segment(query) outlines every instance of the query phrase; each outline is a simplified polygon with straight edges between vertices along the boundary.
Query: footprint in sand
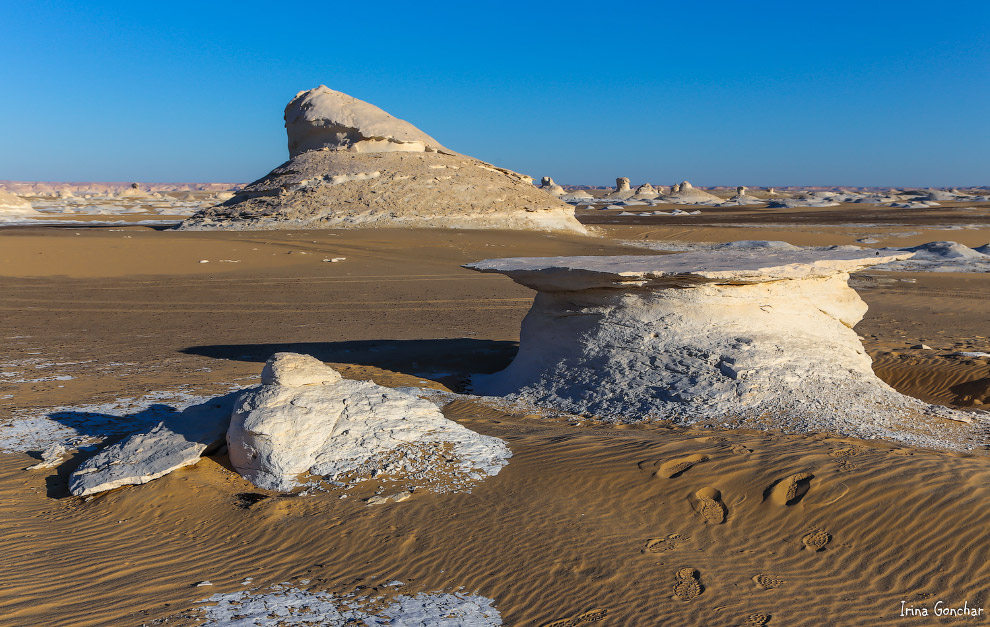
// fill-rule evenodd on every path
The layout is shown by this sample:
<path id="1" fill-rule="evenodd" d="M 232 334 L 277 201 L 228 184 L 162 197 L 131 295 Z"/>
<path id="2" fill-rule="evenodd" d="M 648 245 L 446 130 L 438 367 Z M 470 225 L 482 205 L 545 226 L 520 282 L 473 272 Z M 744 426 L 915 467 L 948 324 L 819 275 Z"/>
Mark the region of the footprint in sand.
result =
<path id="1" fill-rule="evenodd" d="M 694 454 L 688 456 L 672 459 L 661 464 L 655 475 L 656 477 L 671 478 L 676 478 L 697 464 L 709 459 L 708 455 Z"/>
<path id="2" fill-rule="evenodd" d="M 596 609 L 585 612 L 575 617 L 574 618 L 575 623 L 594 622 L 604 619 L 606 617 L 608 610 L 603 608 L 599 609 Z"/>
<path id="3" fill-rule="evenodd" d="M 788 506 L 793 505 L 800 501 L 810 488 L 810 480 L 815 476 L 809 473 L 796 473 L 785 478 L 779 481 L 770 488 L 770 498 L 773 503 L 782 506 L 786 505 Z"/>
<path id="4" fill-rule="evenodd" d="M 711 487 L 706 487 L 697 491 L 694 496 L 697 500 L 695 508 L 703 517 L 706 523 L 717 524 L 722 524 L 725 520 L 727 513 L 726 507 L 722 501 L 720 492 L 716 489 Z"/>
<path id="5" fill-rule="evenodd" d="M 677 540 L 684 539 L 684 537 L 679 534 L 671 534 L 664 538 L 657 538 L 648 540 L 645 547 L 646 551 L 654 553 L 660 553 L 672 550 L 677 547 Z"/>
<path id="6" fill-rule="evenodd" d="M 775 589 L 781 587 L 785 582 L 779 577 L 775 575 L 766 573 L 761 573 L 751 578 L 759 588 L 766 590 Z"/>
<path id="7" fill-rule="evenodd" d="M 747 620 L 747 627 L 762 627 L 768 624 L 771 618 L 771 615 L 762 613 L 750 614 Z"/>
<path id="8" fill-rule="evenodd" d="M 675 574 L 676 581 L 673 588 L 674 596 L 678 599 L 684 601 L 690 601 L 698 597 L 703 592 L 703 588 L 700 582 L 700 574 L 696 569 L 689 567 L 679 569 Z"/>
<path id="9" fill-rule="evenodd" d="M 822 551 L 832 540 L 832 536 L 826 531 L 822 529 L 814 529 L 802 538 L 802 542 L 805 548 L 814 552 Z"/>
<path id="10" fill-rule="evenodd" d="M 602 620 L 607 616 L 608 610 L 604 608 L 596 608 L 573 617 L 556 620 L 543 624 L 539 627 L 573 627 L 583 624 L 581 623 L 596 622 Z"/>

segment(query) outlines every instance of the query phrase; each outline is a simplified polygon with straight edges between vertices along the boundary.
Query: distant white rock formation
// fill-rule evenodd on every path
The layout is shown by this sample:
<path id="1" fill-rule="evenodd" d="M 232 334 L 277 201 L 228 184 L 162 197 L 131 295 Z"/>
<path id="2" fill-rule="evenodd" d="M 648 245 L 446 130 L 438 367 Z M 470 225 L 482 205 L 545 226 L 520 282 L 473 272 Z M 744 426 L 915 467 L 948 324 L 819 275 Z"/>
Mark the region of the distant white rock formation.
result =
<path id="1" fill-rule="evenodd" d="M 13 193 L 0 189 L 0 221 L 7 217 L 32 217 L 42 215 L 35 210 L 30 202 Z"/>
<path id="2" fill-rule="evenodd" d="M 322 149 L 341 150 L 359 153 L 380 152 L 453 152 L 443 147 L 439 142 L 406 121 L 392 116 L 378 107 L 322 85 L 314 89 L 300 92 L 287 106 L 284 114 L 290 158 L 308 151 Z"/>
<path id="3" fill-rule="evenodd" d="M 118 197 L 133 197 L 137 198 L 146 197 L 150 194 L 142 189 L 138 183 L 132 183 L 129 187 L 119 192 Z"/>
<path id="4" fill-rule="evenodd" d="M 560 197 L 563 201 L 571 203 L 581 203 L 587 201 L 594 201 L 594 196 L 585 190 L 579 190 L 581 189 L 567 192 Z"/>
<path id="5" fill-rule="evenodd" d="M 502 440 L 476 433 L 444 417 L 436 405 L 416 396 L 367 381 L 344 380 L 337 372 L 311 356 L 279 352 L 270 359 L 263 370 L 261 387 L 245 393 L 237 400 L 227 434 L 228 449 L 232 465 L 244 477 L 261 488 L 284 491 L 300 486 L 300 475 L 333 477 L 365 468 L 370 464 L 390 467 L 390 472 L 411 474 L 426 471 L 476 479 L 497 474 L 511 454 Z"/>
<path id="6" fill-rule="evenodd" d="M 475 271 L 504 273 L 518 283 L 538 291 L 532 308 L 522 323 L 518 356 L 506 370 L 490 375 L 476 375 L 472 381 L 474 393 L 501 396 L 559 410 L 617 420 L 670 419 L 678 421 L 721 420 L 724 424 L 758 426 L 797 431 L 839 431 L 859 437 L 910 437 L 922 422 L 968 421 L 966 415 L 901 395 L 877 378 L 853 326 L 862 318 L 868 307 L 847 284 L 849 272 L 876 264 L 910 258 L 911 252 L 880 253 L 870 250 L 737 249 L 654 256 L 517 258 L 488 260 L 466 265 Z"/>
<path id="7" fill-rule="evenodd" d="M 574 217 L 572 206 L 532 186 L 532 178 L 453 152 L 406 121 L 394 117 L 374 105 L 322 86 L 297 94 L 284 110 L 290 160 L 245 188 L 221 205 L 204 209 L 182 223 L 183 229 L 260 229 L 414 227 L 441 228 L 494 228 L 588 232 Z"/>
<path id="8" fill-rule="evenodd" d="M 635 192 L 632 198 L 637 199 L 655 199 L 660 193 L 649 183 L 645 183 L 636 188 Z"/>
<path id="9" fill-rule="evenodd" d="M 723 199 L 703 190 L 696 188 L 688 181 L 684 181 L 680 183 L 672 185 L 670 193 L 658 198 L 660 202 L 675 204 L 688 204 L 717 205 L 722 203 Z"/>
<path id="10" fill-rule="evenodd" d="M 559 197 L 564 196 L 566 192 L 560 185 L 556 184 L 552 178 L 548 176 L 542 177 L 540 188 L 555 196 Z"/>
<path id="11" fill-rule="evenodd" d="M 736 189 L 736 195 L 731 198 L 727 201 L 721 203 L 721 206 L 742 206 L 762 204 L 765 202 L 758 198 L 749 195 L 747 187 L 743 186 L 738 186 Z"/>
<path id="12" fill-rule="evenodd" d="M 627 177 L 616 177 L 616 187 L 613 191 L 609 188 L 606 189 L 606 193 L 602 197 L 603 199 L 616 200 L 623 200 L 631 198 L 635 193 L 631 188 L 630 179 Z"/>

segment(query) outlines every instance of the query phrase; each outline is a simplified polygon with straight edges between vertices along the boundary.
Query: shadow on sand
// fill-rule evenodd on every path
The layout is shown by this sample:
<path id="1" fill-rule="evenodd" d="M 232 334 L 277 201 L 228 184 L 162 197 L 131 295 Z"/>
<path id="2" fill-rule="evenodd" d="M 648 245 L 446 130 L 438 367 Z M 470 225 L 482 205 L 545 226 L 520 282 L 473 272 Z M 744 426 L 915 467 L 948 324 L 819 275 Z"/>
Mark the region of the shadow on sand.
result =
<path id="1" fill-rule="evenodd" d="M 292 352 L 310 355 L 325 362 L 345 363 L 369 366 L 430 378 L 496 372 L 507 367 L 515 356 L 518 346 L 516 342 L 459 338 L 453 339 L 405 340 L 377 340 L 318 343 L 246 344 L 194 346 L 183 349 L 183 353 L 237 361 L 265 362 L 275 352 Z"/>
<path id="2" fill-rule="evenodd" d="M 211 445 L 225 432 L 235 400 L 243 391 L 237 390 L 181 409 L 162 403 L 157 403 L 134 413 L 115 414 L 66 410 L 49 413 L 46 417 L 73 429 L 78 435 L 102 441 L 93 445 L 82 447 L 54 468 L 54 473 L 46 478 L 47 497 L 59 499 L 69 496 L 68 483 L 70 475 L 85 461 L 106 448 L 124 440 L 132 435 L 147 432 L 160 423 L 186 440 Z M 41 458 L 40 451 L 28 452 L 32 457 Z M 203 455 L 211 453 L 209 448 Z"/>

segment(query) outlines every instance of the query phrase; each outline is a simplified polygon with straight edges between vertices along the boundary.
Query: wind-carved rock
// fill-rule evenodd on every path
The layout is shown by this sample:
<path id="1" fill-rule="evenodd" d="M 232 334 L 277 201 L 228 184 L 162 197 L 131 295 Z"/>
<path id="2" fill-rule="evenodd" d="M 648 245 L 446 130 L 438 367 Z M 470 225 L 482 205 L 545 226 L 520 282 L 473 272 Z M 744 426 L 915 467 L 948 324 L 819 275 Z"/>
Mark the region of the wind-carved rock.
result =
<path id="1" fill-rule="evenodd" d="M 718 205 L 722 203 L 722 199 L 701 189 L 696 189 L 688 180 L 672 186 L 671 192 L 662 198 L 663 202 L 678 204 L 689 204 Z"/>
<path id="2" fill-rule="evenodd" d="M 300 92 L 286 107 L 284 115 L 290 158 L 308 151 L 322 149 L 363 153 L 374 152 L 438 152 L 454 153 L 442 146 L 439 142 L 406 121 L 392 116 L 378 107 L 345 94 L 322 86 L 312 90 Z"/>
<path id="3" fill-rule="evenodd" d="M 10 217 L 14 216 L 19 217 L 38 216 L 43 215 L 32 207 L 31 202 L 3 189 L 0 189 L 0 221 L 5 217 Z"/>
<path id="4" fill-rule="evenodd" d="M 414 395 L 366 381 L 348 380 L 312 356 L 278 352 L 267 363 L 262 374 L 262 386 L 244 393 L 236 401 L 226 437 L 231 464 L 245 478 L 261 488 L 284 491 L 292 490 L 309 476 L 335 477 L 374 464 L 394 467 L 393 472 L 442 472 L 450 476 L 481 478 L 497 474 L 511 454 L 502 440 L 476 433 L 444 417 L 435 404 Z"/>
<path id="5" fill-rule="evenodd" d="M 616 192 L 630 191 L 630 179 L 627 177 L 617 177 L 616 180 Z"/>
<path id="6" fill-rule="evenodd" d="M 636 188 L 633 198 L 642 199 L 652 199 L 657 197 L 660 193 L 649 183 L 645 183 Z"/>
<path id="7" fill-rule="evenodd" d="M 565 190 L 559 185 L 549 176 L 544 176 L 541 180 L 540 188 L 555 196 L 559 197 L 566 194 Z"/>
<path id="8" fill-rule="evenodd" d="M 416 127 L 371 104 L 322 86 L 297 94 L 287 106 L 284 114 L 290 160 L 220 205 L 203 209 L 181 224 L 182 230 L 412 227 L 447 228 L 496 228 L 588 232 L 574 217 L 574 208 L 533 186 L 531 178 L 452 151 Z"/>
<path id="9" fill-rule="evenodd" d="M 465 266 L 481 272 L 499 272 L 538 292 L 532 308 L 522 323 L 519 352 L 509 367 L 492 375 L 476 375 L 472 381 L 474 393 L 501 396 L 575 413 L 616 420 L 667 419 L 688 422 L 716 418 L 738 424 L 808 431 L 815 425 L 856 435 L 860 429 L 885 433 L 914 429 L 919 418 L 966 420 L 965 414 L 931 406 L 896 392 L 874 375 L 869 358 L 853 328 L 868 308 L 847 282 L 850 272 L 876 264 L 908 258 L 912 253 L 879 254 L 873 251 L 776 251 L 737 249 L 727 251 L 648 256 L 522 258 L 485 260 Z"/>

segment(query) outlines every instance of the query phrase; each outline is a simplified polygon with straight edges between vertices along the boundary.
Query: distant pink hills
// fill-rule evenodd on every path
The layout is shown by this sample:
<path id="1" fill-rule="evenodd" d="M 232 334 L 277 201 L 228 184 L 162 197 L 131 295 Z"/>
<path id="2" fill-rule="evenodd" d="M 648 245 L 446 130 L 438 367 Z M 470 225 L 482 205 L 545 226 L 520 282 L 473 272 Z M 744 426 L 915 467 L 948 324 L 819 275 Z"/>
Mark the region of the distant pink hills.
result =
<path id="1" fill-rule="evenodd" d="M 194 191 L 213 192 L 235 190 L 241 189 L 246 183 L 210 182 L 184 182 L 162 183 L 120 182 L 98 182 L 90 181 L 84 182 L 18 181 L 0 180 L 0 188 L 13 193 L 30 195 L 35 194 L 47 194 L 59 191 L 84 192 L 88 191 L 101 193 L 112 192 L 119 192 L 135 186 L 139 189 L 150 192 L 163 192 Z"/>

